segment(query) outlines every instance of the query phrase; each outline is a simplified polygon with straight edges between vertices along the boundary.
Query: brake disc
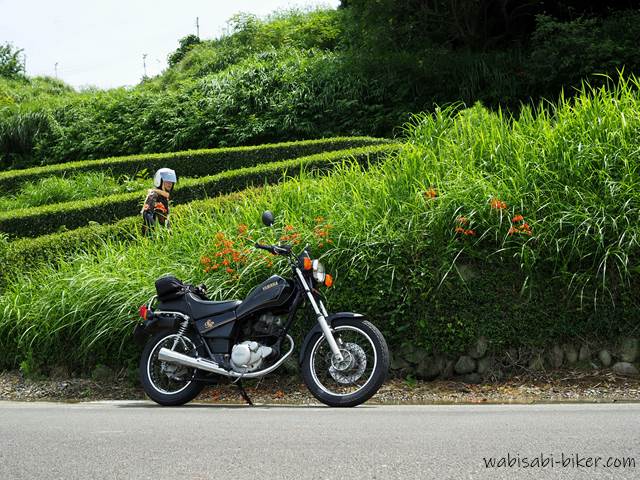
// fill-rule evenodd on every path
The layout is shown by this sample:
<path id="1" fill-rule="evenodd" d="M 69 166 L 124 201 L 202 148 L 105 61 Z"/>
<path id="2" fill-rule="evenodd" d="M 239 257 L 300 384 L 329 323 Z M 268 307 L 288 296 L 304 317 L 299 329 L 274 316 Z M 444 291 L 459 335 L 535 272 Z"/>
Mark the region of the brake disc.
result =
<path id="1" fill-rule="evenodd" d="M 332 378 L 337 382 L 344 385 L 353 384 L 362 376 L 366 368 L 367 361 L 365 352 L 360 346 L 354 343 L 345 343 L 341 349 L 344 359 L 340 362 L 335 362 L 332 358 L 329 372 Z"/>

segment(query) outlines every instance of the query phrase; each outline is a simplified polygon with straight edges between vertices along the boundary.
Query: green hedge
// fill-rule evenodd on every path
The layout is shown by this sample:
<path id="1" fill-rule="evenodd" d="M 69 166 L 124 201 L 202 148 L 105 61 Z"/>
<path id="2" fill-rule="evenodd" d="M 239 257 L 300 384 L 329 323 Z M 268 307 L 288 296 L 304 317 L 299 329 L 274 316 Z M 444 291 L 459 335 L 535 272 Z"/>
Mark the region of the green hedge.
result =
<path id="1" fill-rule="evenodd" d="M 18 190 L 21 184 L 30 181 L 34 181 L 46 176 L 69 175 L 83 172 L 108 170 L 114 175 L 135 175 L 146 169 L 150 175 L 158 168 L 167 167 L 176 169 L 179 177 L 202 177 L 225 171 L 325 152 L 376 144 L 389 143 L 389 140 L 369 137 L 339 137 L 333 138 L 242 147 L 194 150 L 167 153 L 135 155 L 131 156 L 71 162 L 19 170 L 0 172 L 0 188 L 5 194 Z"/>
<path id="2" fill-rule="evenodd" d="M 30 270 L 43 264 L 55 264 L 58 260 L 65 259 L 81 251 L 87 251 L 97 245 L 106 244 L 114 240 L 129 239 L 133 240 L 140 237 L 141 220 L 138 216 L 124 218 L 112 224 L 95 224 L 68 231 L 40 236 L 36 238 L 21 238 L 7 244 L 5 249 L 0 251 L 0 262 L 4 267 L 0 271 L 0 286 L 7 278 L 20 274 L 27 274 Z M 237 192 L 211 199 L 191 202 L 188 207 L 196 207 L 205 202 L 227 203 L 237 201 L 239 197 L 248 190 Z M 187 205 L 175 207 L 174 213 L 178 213 Z"/>
<path id="3" fill-rule="evenodd" d="M 325 153 L 226 172 L 202 178 L 195 178 L 184 180 L 172 199 L 174 204 L 187 203 L 191 201 L 244 189 L 253 185 L 278 182 L 284 174 L 295 175 L 303 168 L 316 171 L 330 169 L 332 165 L 351 158 L 361 163 L 371 161 L 376 161 L 378 157 L 397 150 L 399 146 L 392 144 L 386 144 Z M 36 208 L 22 209 L 0 214 L 0 231 L 7 233 L 11 238 L 34 237 L 54 232 L 63 226 L 68 229 L 74 229 L 86 225 L 90 222 L 109 223 L 134 215 L 140 210 L 146 191 L 142 191 L 72 202 L 68 202 Z"/>

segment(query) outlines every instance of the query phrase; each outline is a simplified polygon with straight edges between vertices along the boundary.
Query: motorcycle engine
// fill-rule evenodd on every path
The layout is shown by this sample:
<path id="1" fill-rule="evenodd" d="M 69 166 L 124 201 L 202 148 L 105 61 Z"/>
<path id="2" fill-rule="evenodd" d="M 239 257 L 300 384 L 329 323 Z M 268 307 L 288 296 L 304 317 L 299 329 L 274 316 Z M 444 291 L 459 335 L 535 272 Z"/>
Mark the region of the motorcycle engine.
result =
<path id="1" fill-rule="evenodd" d="M 269 356 L 273 352 L 273 348 L 262 345 L 257 342 L 248 340 L 240 343 L 233 346 L 231 356 L 231 366 L 235 371 L 243 373 L 254 371 L 260 368 L 265 358 Z"/>
<path id="2" fill-rule="evenodd" d="M 256 320 L 252 325 L 252 329 L 255 334 L 262 335 L 278 335 L 282 328 L 284 322 L 281 316 L 277 316 L 270 312 L 268 312 L 259 316 Z"/>

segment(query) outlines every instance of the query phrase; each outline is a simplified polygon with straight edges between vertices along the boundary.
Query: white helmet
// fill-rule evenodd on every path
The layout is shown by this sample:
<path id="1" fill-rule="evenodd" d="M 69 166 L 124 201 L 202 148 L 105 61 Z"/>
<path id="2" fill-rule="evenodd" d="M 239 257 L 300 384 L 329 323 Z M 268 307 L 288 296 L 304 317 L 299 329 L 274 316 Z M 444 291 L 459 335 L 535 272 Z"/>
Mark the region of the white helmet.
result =
<path id="1" fill-rule="evenodd" d="M 171 169 L 167 168 L 161 168 L 155 173 L 154 178 L 154 186 L 157 188 L 161 188 L 163 181 L 167 181 L 177 183 L 177 177 L 175 171 Z"/>

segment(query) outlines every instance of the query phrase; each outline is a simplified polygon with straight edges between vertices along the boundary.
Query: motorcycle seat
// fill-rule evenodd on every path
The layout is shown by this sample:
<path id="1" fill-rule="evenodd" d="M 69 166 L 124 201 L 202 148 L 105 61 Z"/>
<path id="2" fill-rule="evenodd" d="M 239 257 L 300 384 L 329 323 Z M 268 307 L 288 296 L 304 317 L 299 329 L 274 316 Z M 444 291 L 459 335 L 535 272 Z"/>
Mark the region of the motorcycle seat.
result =
<path id="1" fill-rule="evenodd" d="M 194 319 L 198 319 L 210 316 L 214 316 L 226 312 L 235 308 L 243 302 L 237 300 L 223 301 L 208 301 L 202 300 L 190 293 L 187 294 L 188 299 Z"/>

